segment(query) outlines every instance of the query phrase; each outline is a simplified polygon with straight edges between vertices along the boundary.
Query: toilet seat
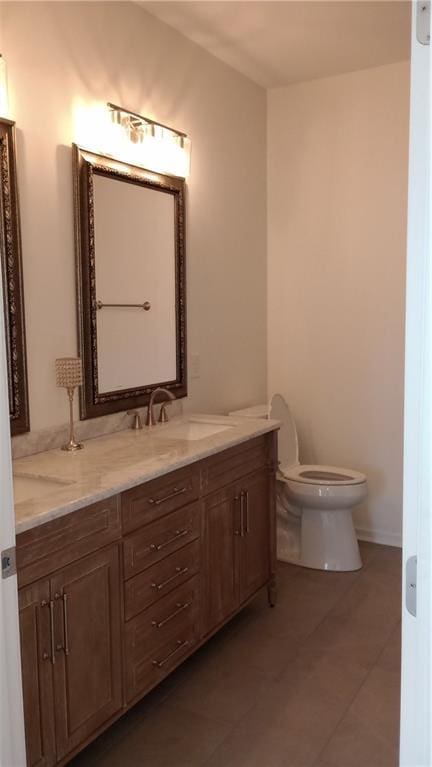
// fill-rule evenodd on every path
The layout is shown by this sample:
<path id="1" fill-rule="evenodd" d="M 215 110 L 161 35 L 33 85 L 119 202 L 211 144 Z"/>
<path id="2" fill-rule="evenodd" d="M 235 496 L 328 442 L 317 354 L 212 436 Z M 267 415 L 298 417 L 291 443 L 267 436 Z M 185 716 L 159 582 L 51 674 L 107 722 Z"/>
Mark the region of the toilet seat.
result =
<path id="1" fill-rule="evenodd" d="M 310 465 L 300 464 L 299 457 L 298 437 L 295 422 L 285 399 L 279 394 L 273 394 L 268 410 L 271 418 L 281 421 L 282 425 L 278 438 L 280 465 L 279 470 L 280 478 L 310 485 L 335 487 L 361 484 L 367 481 L 364 474 L 350 469 L 323 465 Z"/>
<path id="2" fill-rule="evenodd" d="M 345 486 L 361 484 L 366 482 L 366 476 L 359 472 L 353 470 L 331 466 L 317 465 L 308 465 L 304 464 L 290 467 L 280 467 L 281 479 L 284 479 L 310 485 L 325 486 Z"/>

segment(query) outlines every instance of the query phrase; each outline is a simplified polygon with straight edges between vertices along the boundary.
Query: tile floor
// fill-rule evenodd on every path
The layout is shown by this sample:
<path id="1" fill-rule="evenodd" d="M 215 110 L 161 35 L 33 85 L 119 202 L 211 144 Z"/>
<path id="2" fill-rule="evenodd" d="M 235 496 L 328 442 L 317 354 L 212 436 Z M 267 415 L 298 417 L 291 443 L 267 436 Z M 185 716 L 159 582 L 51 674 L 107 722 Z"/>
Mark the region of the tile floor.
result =
<path id="1" fill-rule="evenodd" d="M 362 543 L 363 569 L 356 573 L 335 574 L 280 565 L 277 608 L 269 609 L 264 595 L 260 596 L 202 649 L 72 762 L 69 767 L 264 767 L 396 767 L 398 750 L 400 655 L 401 554 L 399 549 Z"/>

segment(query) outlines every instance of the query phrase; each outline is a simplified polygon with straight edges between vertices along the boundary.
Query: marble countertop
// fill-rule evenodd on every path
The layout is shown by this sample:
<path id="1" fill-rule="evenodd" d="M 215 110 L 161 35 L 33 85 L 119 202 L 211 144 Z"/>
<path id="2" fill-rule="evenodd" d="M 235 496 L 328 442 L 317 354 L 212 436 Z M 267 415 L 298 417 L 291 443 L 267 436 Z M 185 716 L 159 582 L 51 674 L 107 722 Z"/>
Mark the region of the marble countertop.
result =
<path id="1" fill-rule="evenodd" d="M 138 431 L 126 430 L 87 441 L 83 450 L 70 453 L 56 449 L 18 459 L 13 462 L 13 471 L 15 484 L 15 514 L 17 534 L 140 484 L 236 445 L 279 428 L 280 422 L 273 420 L 236 418 L 227 416 L 199 415 L 188 414 L 164 424 Z M 231 427 L 210 436 L 192 440 L 174 438 L 169 432 L 177 425 L 191 421 L 197 421 Z"/>

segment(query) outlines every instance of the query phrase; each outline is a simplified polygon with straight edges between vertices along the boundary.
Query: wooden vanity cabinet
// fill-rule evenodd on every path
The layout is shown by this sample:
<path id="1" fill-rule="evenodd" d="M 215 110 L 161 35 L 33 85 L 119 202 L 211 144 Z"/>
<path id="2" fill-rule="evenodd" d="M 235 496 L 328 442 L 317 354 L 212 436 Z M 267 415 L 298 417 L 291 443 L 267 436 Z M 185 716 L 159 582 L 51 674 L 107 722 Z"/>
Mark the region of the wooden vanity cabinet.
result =
<path id="1" fill-rule="evenodd" d="M 31 584 L 21 589 L 19 593 L 19 608 L 23 694 L 27 760 L 28 767 L 49 767 L 56 763 L 53 684 L 50 657 L 51 650 L 49 605 L 50 599 L 50 585 L 48 579 Z"/>
<path id="2" fill-rule="evenodd" d="M 269 516 L 269 495 L 271 480 L 268 470 L 264 469 L 209 495 L 203 502 L 204 526 L 204 586 L 203 623 L 204 635 L 211 633 L 217 626 L 222 624 L 244 603 L 263 586 L 269 582 L 271 550 L 269 536 L 270 527 Z"/>
<path id="3" fill-rule="evenodd" d="M 17 536 L 17 554 L 24 710 L 28 767 L 48 767 L 62 763 L 64 757 L 91 738 L 122 706 L 120 548 L 121 529 L 118 499 L 114 497 L 38 527 Z"/>
<path id="4" fill-rule="evenodd" d="M 51 592 L 61 608 L 57 613 L 56 664 L 53 669 L 57 758 L 60 759 L 78 746 L 122 708 L 120 588 L 119 583 L 119 545 L 113 545 L 74 563 L 53 576 L 51 580 Z"/>
<path id="5" fill-rule="evenodd" d="M 222 624 L 234 612 L 238 602 L 238 575 L 236 538 L 239 534 L 240 525 L 238 501 L 236 494 L 236 486 L 232 484 L 211 494 L 203 500 L 204 531 L 203 552 L 204 571 L 203 630 L 204 635 L 210 634 L 217 626 Z"/>
<path id="6" fill-rule="evenodd" d="M 55 764 L 85 741 L 122 707 L 119 560 L 118 545 L 113 545 L 86 557 L 57 572 L 50 578 L 23 588 L 19 593 L 22 665 L 28 767 L 48 767 Z"/>
<path id="7" fill-rule="evenodd" d="M 275 526 L 274 481 L 276 462 L 276 436 L 271 433 L 225 451 L 17 536 L 17 550 L 23 683 L 28 767 L 50 767 L 63 765 L 166 676 L 233 615 L 264 586 L 273 587 L 275 563 Z"/>
<path id="8" fill-rule="evenodd" d="M 272 555 L 270 543 L 271 520 L 269 513 L 269 500 L 272 489 L 271 477 L 267 470 L 261 470 L 256 474 L 246 477 L 236 488 L 236 496 L 240 505 L 240 530 L 237 538 L 238 556 L 237 560 L 239 587 L 239 605 L 244 603 L 269 581 L 269 575 Z"/>

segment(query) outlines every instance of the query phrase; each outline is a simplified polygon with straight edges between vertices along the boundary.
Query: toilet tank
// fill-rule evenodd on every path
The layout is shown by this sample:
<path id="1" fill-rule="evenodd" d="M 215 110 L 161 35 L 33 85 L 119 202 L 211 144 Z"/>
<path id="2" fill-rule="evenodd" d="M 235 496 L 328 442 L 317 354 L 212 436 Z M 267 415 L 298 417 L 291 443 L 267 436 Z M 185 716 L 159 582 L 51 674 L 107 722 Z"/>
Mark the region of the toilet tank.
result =
<path id="1" fill-rule="evenodd" d="M 269 418 L 269 407 L 268 403 L 264 403 L 241 409 L 229 412 L 228 414 L 229 416 L 249 418 L 258 419 L 258 418 L 267 419 Z"/>

